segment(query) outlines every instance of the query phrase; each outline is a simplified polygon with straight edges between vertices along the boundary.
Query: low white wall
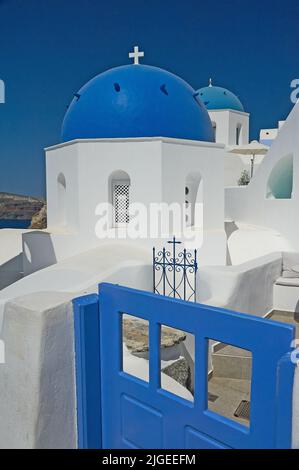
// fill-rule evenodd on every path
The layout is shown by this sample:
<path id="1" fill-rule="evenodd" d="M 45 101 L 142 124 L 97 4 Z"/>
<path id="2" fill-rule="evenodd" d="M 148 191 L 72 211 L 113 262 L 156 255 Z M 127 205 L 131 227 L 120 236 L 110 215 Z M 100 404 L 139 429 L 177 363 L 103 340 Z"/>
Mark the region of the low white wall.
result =
<path id="1" fill-rule="evenodd" d="M 280 233 L 274 230 L 259 226 L 258 226 L 236 222 L 237 223 L 231 222 L 225 225 L 230 225 L 231 233 L 228 233 L 228 239 L 227 243 L 228 251 L 228 260 L 231 265 L 238 265 L 250 261 L 275 252 L 292 251 L 290 244 Z"/>
<path id="2" fill-rule="evenodd" d="M 260 316 L 267 314 L 273 308 L 273 287 L 276 280 L 281 274 L 282 264 L 282 257 L 281 253 L 274 253 L 234 266 L 218 266 L 204 267 L 199 270 L 197 290 L 198 294 L 197 296 L 198 302 Z"/>
<path id="3" fill-rule="evenodd" d="M 18 281 L 4 289 L 0 292 L 0 331 L 1 333 L 2 316 L 6 302 L 17 297 L 37 292 L 46 291 L 73 292 L 96 292 L 98 283 L 101 282 L 110 282 L 149 291 L 152 291 L 152 268 L 151 251 L 137 246 L 118 243 L 107 243 L 96 249 L 90 250 L 49 267 L 36 272 Z"/>
<path id="4" fill-rule="evenodd" d="M 274 292 L 273 305 L 275 310 L 285 311 L 292 312 L 299 312 L 299 287 L 291 286 L 275 285 L 273 292 Z"/>
<path id="5" fill-rule="evenodd" d="M 6 305 L 3 329 L 1 337 L 5 345 L 5 363 L 0 365 L 0 414 L 1 418 L 0 435 L 0 448 L 76 448 L 76 420 L 74 364 L 73 315 L 69 295 L 51 292 L 52 293 L 40 293 L 19 298 Z"/>

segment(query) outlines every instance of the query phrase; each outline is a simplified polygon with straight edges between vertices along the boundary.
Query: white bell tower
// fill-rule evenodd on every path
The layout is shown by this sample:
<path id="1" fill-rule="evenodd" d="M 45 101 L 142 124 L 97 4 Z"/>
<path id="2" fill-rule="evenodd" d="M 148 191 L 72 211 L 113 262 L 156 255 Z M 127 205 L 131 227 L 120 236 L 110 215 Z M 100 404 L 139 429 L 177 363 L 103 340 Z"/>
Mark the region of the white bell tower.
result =
<path id="1" fill-rule="evenodd" d="M 221 143 L 227 146 L 240 145 L 244 145 L 248 143 L 249 135 L 249 113 L 245 112 L 242 104 L 236 95 L 224 88 L 217 86 L 213 86 L 211 78 L 208 86 L 198 90 L 197 94 L 207 108 L 210 118 L 212 122 L 215 134 L 215 139 L 216 143 Z"/>

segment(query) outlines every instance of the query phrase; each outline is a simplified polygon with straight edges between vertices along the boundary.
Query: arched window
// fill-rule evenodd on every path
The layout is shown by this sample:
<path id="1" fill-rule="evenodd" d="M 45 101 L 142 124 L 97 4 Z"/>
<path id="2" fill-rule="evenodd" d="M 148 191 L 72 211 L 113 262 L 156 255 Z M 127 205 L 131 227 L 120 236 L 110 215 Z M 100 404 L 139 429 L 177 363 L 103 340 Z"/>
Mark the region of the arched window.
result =
<path id="1" fill-rule="evenodd" d="M 57 178 L 57 197 L 58 221 L 59 225 L 66 225 L 67 222 L 66 217 L 66 181 L 65 177 L 63 173 L 59 173 L 58 177 Z"/>
<path id="2" fill-rule="evenodd" d="M 199 172 L 193 172 L 188 174 L 186 178 L 185 191 L 186 226 L 194 226 L 198 228 L 203 228 L 203 178 Z"/>
<path id="3" fill-rule="evenodd" d="M 238 124 L 236 128 L 236 145 L 240 145 L 240 140 L 242 127 L 241 124 Z"/>
<path id="4" fill-rule="evenodd" d="M 109 181 L 109 189 L 110 193 L 109 198 L 111 204 L 113 208 L 112 221 L 112 226 L 117 227 L 123 226 L 129 223 L 129 216 L 130 194 L 130 178 L 128 174 L 121 170 L 113 172 L 110 176 Z"/>
<path id="5" fill-rule="evenodd" d="M 270 199 L 292 199 L 293 183 L 293 155 L 287 155 L 278 161 L 272 170 L 269 177 L 267 185 L 267 190 L 266 197 Z"/>

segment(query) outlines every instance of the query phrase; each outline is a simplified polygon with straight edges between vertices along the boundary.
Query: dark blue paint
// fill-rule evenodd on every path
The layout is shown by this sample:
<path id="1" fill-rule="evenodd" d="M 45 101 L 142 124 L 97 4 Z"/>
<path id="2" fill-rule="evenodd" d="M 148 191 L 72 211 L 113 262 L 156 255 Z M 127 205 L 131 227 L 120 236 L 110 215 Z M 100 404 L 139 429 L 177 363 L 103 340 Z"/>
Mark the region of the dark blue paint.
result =
<path id="1" fill-rule="evenodd" d="M 194 98 L 195 90 L 181 78 L 161 68 L 144 65 L 128 65 L 111 69 L 97 76 L 86 84 L 75 96 L 67 112 L 63 123 L 62 140 L 67 141 L 79 138 L 115 138 L 138 137 L 151 137 L 160 136 L 213 142 L 214 138 L 212 126 L 208 113 L 198 97 Z"/>
<path id="2" fill-rule="evenodd" d="M 243 112 L 244 108 L 241 102 L 237 96 L 233 93 L 227 89 L 217 86 L 208 86 L 197 90 L 198 96 L 202 101 L 205 105 L 207 109 L 211 110 L 216 109 L 229 109 Z"/>
<path id="3" fill-rule="evenodd" d="M 101 396 L 100 357 L 100 342 L 99 331 L 100 333 L 99 319 L 98 296 L 94 294 L 75 299 L 73 303 L 74 309 L 75 342 L 76 364 L 76 384 L 77 406 L 78 438 L 78 448 L 91 448 L 98 449 L 102 447 L 101 426 Z"/>
<path id="4" fill-rule="evenodd" d="M 75 320 L 75 332 L 80 338 L 81 343 L 76 339 L 77 359 L 82 343 L 86 355 L 85 360 L 77 363 L 77 368 L 84 368 L 77 372 L 78 417 L 79 436 L 83 435 L 80 426 L 89 426 L 81 411 L 87 409 L 90 417 L 92 405 L 100 423 L 98 404 L 102 401 L 102 444 L 103 448 L 261 448 L 291 448 L 292 397 L 294 365 L 290 360 L 290 345 L 295 333 L 293 326 L 266 320 L 253 316 L 214 307 L 182 301 L 109 284 L 101 284 L 99 297 L 100 307 L 100 327 L 99 327 L 95 295 L 75 300 L 75 319 L 78 314 L 78 301 L 81 309 L 80 316 L 84 318 L 83 327 L 89 315 L 89 330 L 84 331 Z M 207 385 L 208 342 L 209 338 L 250 350 L 252 354 L 251 421 L 249 428 L 208 410 Z M 196 346 L 195 371 L 195 390 L 194 403 L 189 402 L 160 388 L 160 324 L 186 331 L 195 335 Z M 150 364 L 150 379 L 147 383 L 122 372 L 122 346 L 121 315 L 122 311 L 149 320 Z M 101 369 L 100 375 L 96 344 L 98 345 L 98 331 L 100 331 Z M 95 428 L 93 419 L 87 432 L 91 439 Z M 101 397 L 97 376 L 101 376 Z M 91 404 L 87 401 L 92 389 Z M 94 313 L 90 317 L 89 305 Z M 88 439 L 83 443 L 88 447 Z M 97 366 L 94 367 L 94 354 Z M 81 392 L 83 384 L 85 395 Z M 99 394 L 96 400 L 95 393 Z"/>
<path id="5" fill-rule="evenodd" d="M 10 228 L 25 229 L 29 227 L 31 223 L 31 220 L 10 219 L 9 219 L 0 219 L 0 229 L 3 228 Z"/>

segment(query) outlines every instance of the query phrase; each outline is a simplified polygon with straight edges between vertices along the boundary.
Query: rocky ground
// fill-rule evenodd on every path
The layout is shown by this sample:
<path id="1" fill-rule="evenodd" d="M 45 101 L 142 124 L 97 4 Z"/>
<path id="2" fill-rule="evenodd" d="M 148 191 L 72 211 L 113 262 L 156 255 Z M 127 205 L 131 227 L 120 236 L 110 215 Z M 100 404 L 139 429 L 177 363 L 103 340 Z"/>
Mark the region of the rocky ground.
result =
<path id="1" fill-rule="evenodd" d="M 187 362 L 185 358 L 181 358 L 170 365 L 162 369 L 163 373 L 164 373 L 169 376 L 182 385 L 190 391 L 191 391 L 191 372 Z"/>
<path id="2" fill-rule="evenodd" d="M 47 226 L 47 207 L 45 203 L 40 210 L 36 213 L 33 216 L 31 222 L 30 229 L 45 229 Z"/>
<path id="3" fill-rule="evenodd" d="M 128 349 L 131 354 L 136 355 L 148 351 L 149 345 L 149 339 L 148 322 L 144 320 L 140 319 L 127 317 L 123 319 L 123 332 L 124 340 Z M 166 326 L 162 326 L 161 331 L 161 348 L 168 348 L 178 344 L 186 338 L 186 333 Z"/>
<path id="4" fill-rule="evenodd" d="M 129 352 L 134 355 L 139 356 L 149 351 L 149 339 L 148 322 L 144 320 L 128 316 L 123 318 L 123 337 Z M 172 378 L 190 391 L 191 383 L 191 372 L 186 359 L 180 358 L 162 369 L 162 372 Z M 166 326 L 162 326 L 161 331 L 161 350 L 172 347 L 184 341 L 186 337 L 186 333 Z"/>

